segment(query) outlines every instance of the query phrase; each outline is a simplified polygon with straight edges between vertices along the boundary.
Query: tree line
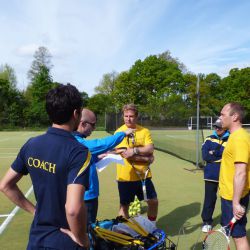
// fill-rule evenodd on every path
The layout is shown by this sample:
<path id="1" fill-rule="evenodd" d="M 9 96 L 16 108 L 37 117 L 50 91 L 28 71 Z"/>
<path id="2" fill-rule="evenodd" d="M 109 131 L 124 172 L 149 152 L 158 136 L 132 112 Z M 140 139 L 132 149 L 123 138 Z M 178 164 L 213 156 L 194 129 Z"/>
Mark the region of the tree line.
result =
<path id="1" fill-rule="evenodd" d="M 176 120 L 185 118 L 196 115 L 197 94 L 200 98 L 200 112 L 201 116 L 217 116 L 222 106 L 227 102 L 236 101 L 242 103 L 247 112 L 248 121 L 250 117 L 250 102 L 248 101 L 250 94 L 250 67 L 241 69 L 235 68 L 231 69 L 228 76 L 222 78 L 217 73 L 203 74 L 199 74 L 200 82 L 200 91 L 198 94 L 196 89 L 197 79 L 197 75 L 187 70 L 186 66 L 176 58 L 172 57 L 170 51 L 157 55 L 151 55 L 142 60 L 138 60 L 126 71 L 118 73 L 114 71 L 110 73 L 104 74 L 100 82 L 95 89 L 95 94 L 89 98 L 87 93 L 83 91 L 82 96 L 84 100 L 85 106 L 91 109 L 100 117 L 106 112 L 111 113 L 117 113 L 125 103 L 134 103 L 138 105 L 140 113 L 144 116 L 156 121 L 163 120 Z M 45 109 L 45 96 L 49 89 L 53 88 L 60 83 L 54 82 L 51 74 L 51 70 L 53 66 L 51 61 L 52 56 L 46 47 L 39 47 L 35 54 L 30 69 L 27 73 L 29 83 L 26 89 L 21 91 L 17 87 L 17 81 L 14 69 L 7 64 L 0 67 L 0 128 L 17 127 L 45 127 L 49 125 L 49 121 Z"/>

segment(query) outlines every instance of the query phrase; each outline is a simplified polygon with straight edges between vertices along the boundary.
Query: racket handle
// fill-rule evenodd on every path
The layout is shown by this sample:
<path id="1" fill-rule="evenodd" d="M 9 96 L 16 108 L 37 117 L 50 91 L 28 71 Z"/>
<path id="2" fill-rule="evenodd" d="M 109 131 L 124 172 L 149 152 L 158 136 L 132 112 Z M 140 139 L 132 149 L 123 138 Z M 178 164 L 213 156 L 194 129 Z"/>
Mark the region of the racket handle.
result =
<path id="1" fill-rule="evenodd" d="M 230 222 L 230 224 L 234 224 L 237 220 L 234 216 Z"/>
<path id="2" fill-rule="evenodd" d="M 238 220 L 234 217 L 233 217 L 230 222 L 230 224 L 233 224 Z M 244 205 L 241 205 L 241 206 L 244 210 L 245 213 L 246 207 Z"/>

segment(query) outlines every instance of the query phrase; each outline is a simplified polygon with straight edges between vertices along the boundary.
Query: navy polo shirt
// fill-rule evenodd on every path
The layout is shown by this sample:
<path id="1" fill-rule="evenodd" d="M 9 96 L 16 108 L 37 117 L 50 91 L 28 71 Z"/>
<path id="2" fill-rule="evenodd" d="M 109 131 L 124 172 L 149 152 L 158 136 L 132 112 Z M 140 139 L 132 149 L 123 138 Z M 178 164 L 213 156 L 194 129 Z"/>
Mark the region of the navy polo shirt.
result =
<path id="1" fill-rule="evenodd" d="M 67 184 L 79 184 L 85 186 L 85 189 L 88 189 L 89 181 L 89 166 L 91 155 L 87 148 L 79 143 L 70 132 L 61 129 L 50 127 L 47 133 L 30 139 L 23 145 L 16 159 L 11 166 L 14 171 L 25 175 L 30 174 L 33 185 L 35 197 L 37 202 L 36 207 L 36 211 L 33 222 L 31 226 L 28 249 L 35 249 L 39 247 L 49 247 L 57 249 L 66 249 L 68 250 L 77 248 L 77 244 L 72 241 L 70 237 L 60 231 L 60 228 L 69 228 L 66 217 L 65 209 Z"/>

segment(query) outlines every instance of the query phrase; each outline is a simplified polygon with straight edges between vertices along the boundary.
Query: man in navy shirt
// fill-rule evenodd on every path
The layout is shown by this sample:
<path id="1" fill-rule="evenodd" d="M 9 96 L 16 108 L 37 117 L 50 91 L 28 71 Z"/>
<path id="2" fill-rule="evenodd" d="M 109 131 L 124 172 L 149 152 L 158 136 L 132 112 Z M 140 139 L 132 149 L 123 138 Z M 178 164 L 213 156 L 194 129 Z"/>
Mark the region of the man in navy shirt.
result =
<path id="1" fill-rule="evenodd" d="M 34 215 L 34 219 L 30 229 L 29 243 L 27 249 L 32 250 L 52 249 L 69 250 L 84 249 L 89 246 L 89 240 L 86 232 L 86 209 L 82 197 L 89 184 L 89 164 L 91 159 L 91 155 L 87 148 L 77 142 L 71 133 L 77 128 L 81 117 L 82 98 L 79 92 L 74 86 L 69 84 L 65 85 L 60 85 L 56 88 L 49 91 L 46 97 L 46 110 L 52 123 L 52 125 L 45 134 L 29 139 L 22 147 L 16 159 L 0 183 L 0 190 L 13 202 L 20 207 Z M 26 174 L 30 174 L 34 190 L 35 197 L 37 202 L 35 206 L 27 199 L 17 185 L 18 181 Z"/>
<path id="2" fill-rule="evenodd" d="M 95 163 L 99 160 L 98 155 L 102 154 L 115 147 L 124 139 L 124 137 L 134 132 L 134 129 L 127 129 L 126 131 L 117 133 L 115 135 L 109 136 L 102 138 L 87 140 L 85 138 L 91 135 L 91 134 L 95 128 L 96 122 L 96 117 L 94 113 L 90 110 L 86 108 L 82 110 L 82 114 L 81 121 L 76 132 L 73 133 L 75 137 L 78 141 L 89 149 L 92 155 L 90 171 L 89 178 L 89 189 L 85 193 L 84 198 L 88 213 L 88 224 L 94 223 L 96 220 L 98 208 L 99 184 L 99 182 Z"/>

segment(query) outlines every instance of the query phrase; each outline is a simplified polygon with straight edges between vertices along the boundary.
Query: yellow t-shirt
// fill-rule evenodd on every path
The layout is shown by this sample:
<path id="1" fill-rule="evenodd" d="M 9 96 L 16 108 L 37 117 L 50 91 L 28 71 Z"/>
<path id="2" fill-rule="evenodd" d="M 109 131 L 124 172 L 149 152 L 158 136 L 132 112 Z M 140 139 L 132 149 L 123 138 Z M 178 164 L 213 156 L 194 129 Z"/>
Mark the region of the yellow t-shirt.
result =
<path id="1" fill-rule="evenodd" d="M 136 172 L 134 168 L 140 173 L 141 177 L 144 178 L 144 175 L 149 165 L 146 163 L 134 164 L 134 167 L 132 165 L 127 159 L 123 159 L 125 164 L 126 165 L 116 164 L 117 168 L 117 180 L 120 181 L 136 181 L 140 180 L 140 178 Z M 134 143 L 131 138 L 127 137 L 125 137 L 121 143 L 117 146 L 117 148 L 122 147 L 136 147 L 145 146 L 151 144 L 153 144 L 149 130 L 141 126 L 137 125 L 136 124 L 136 129 L 134 139 Z M 124 131 L 128 129 L 126 125 L 125 124 L 119 128 L 115 131 L 115 133 L 117 132 Z M 146 177 L 152 177 L 150 170 L 149 171 Z"/>
<path id="2" fill-rule="evenodd" d="M 242 195 L 243 198 L 249 191 L 250 187 L 249 179 L 250 181 L 250 135 L 245 129 L 241 128 L 231 134 L 228 141 L 222 156 L 222 160 L 221 164 L 219 180 L 219 193 L 221 197 L 227 200 L 233 200 L 233 181 L 235 172 L 235 168 L 234 163 L 240 162 L 247 164 L 247 179 Z"/>

